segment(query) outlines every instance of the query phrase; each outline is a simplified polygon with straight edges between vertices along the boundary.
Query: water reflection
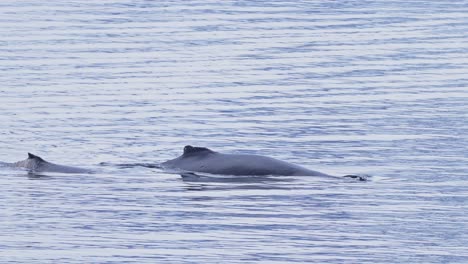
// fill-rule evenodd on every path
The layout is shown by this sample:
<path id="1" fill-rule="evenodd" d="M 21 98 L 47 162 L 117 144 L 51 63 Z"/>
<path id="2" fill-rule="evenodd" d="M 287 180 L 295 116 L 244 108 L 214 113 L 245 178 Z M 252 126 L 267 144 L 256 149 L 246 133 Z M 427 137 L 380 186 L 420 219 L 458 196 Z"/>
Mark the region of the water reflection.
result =
<path id="1" fill-rule="evenodd" d="M 287 184 L 295 181 L 295 178 L 270 177 L 262 176 L 243 176 L 209 175 L 200 175 L 193 173 L 184 173 L 180 175 L 183 182 L 187 183 L 186 188 L 188 190 L 195 190 L 199 191 L 204 190 L 240 190 L 255 189 L 260 190 L 285 189 L 290 189 Z"/>
<path id="2" fill-rule="evenodd" d="M 46 180 L 53 179 L 53 176 L 48 175 L 46 174 L 40 173 L 36 173 L 28 172 L 27 174 L 27 178 L 31 180 Z"/>

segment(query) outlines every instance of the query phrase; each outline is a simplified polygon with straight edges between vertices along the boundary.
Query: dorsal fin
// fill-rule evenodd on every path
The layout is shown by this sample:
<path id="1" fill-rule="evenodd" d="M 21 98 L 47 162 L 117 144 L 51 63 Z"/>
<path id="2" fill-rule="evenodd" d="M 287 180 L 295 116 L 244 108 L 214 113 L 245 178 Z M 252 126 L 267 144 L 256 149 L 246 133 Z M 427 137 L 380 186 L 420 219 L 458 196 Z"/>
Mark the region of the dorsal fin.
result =
<path id="1" fill-rule="evenodd" d="M 44 161 L 42 158 L 31 153 L 28 153 L 28 159 L 36 159 L 40 161 Z"/>
<path id="2" fill-rule="evenodd" d="M 214 152 L 209 149 L 204 147 L 194 147 L 190 145 L 188 145 L 184 147 L 183 153 L 184 155 L 189 154 L 201 152 L 206 152 L 206 151 L 210 152 Z"/>

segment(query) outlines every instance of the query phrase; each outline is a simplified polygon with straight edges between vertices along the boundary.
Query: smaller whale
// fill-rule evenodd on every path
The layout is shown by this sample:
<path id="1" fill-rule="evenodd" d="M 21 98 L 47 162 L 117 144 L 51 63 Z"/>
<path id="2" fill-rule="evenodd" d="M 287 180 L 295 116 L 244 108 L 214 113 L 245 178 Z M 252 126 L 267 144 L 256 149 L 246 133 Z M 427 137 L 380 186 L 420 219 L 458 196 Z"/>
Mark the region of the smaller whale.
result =
<path id="1" fill-rule="evenodd" d="M 50 172 L 63 173 L 92 173 L 92 171 L 85 169 L 76 167 L 60 165 L 56 164 L 46 161 L 40 157 L 30 153 L 28 153 L 28 158 L 24 160 L 12 163 L 0 163 L 4 166 L 18 168 L 23 168 L 27 169 L 31 173 Z"/>
<path id="2" fill-rule="evenodd" d="M 246 176 L 310 176 L 337 177 L 331 175 L 309 169 L 283 161 L 269 157 L 259 155 L 237 154 L 225 154 L 214 151 L 204 147 L 194 147 L 189 145 L 184 147 L 183 154 L 177 158 L 161 163 L 162 168 L 181 170 L 187 172 L 193 172 L 223 175 Z M 353 175 L 346 175 L 342 177 L 354 178 L 363 181 L 367 180 L 364 177 Z"/>

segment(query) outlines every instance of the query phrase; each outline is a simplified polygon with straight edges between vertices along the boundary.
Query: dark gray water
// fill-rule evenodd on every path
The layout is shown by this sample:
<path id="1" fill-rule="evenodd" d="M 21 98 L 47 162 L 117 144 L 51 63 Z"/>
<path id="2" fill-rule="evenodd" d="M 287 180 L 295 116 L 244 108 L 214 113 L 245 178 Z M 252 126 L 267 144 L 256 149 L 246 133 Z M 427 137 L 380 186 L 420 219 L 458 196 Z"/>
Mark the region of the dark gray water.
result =
<path id="1" fill-rule="evenodd" d="M 60 164 L 86 167 L 99 171 L 95 174 L 72 175 L 46 174 L 40 177 L 2 167 L 0 171 L 0 263 L 294 263 L 468 263 L 468 150 L 468 1 L 94 1 L 1 1 L 0 6 L 0 158 L 10 162 L 25 159 L 28 151 Z M 340 181 L 307 177 L 189 181 L 156 168 L 115 166 L 122 163 L 158 163 L 179 155 L 186 144 L 209 147 L 220 152 L 267 155 L 335 175 L 371 174 L 370 182 Z"/>

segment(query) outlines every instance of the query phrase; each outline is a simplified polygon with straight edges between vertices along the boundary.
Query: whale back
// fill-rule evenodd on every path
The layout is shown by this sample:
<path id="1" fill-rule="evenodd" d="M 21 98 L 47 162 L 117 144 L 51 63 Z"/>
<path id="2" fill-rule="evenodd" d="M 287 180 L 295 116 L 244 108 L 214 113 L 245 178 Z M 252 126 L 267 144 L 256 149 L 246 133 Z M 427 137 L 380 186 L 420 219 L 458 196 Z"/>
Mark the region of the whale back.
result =
<path id="1" fill-rule="evenodd" d="M 30 153 L 28 153 L 28 158 L 24 160 L 16 162 L 11 164 L 14 168 L 15 167 L 25 168 L 31 171 L 36 171 L 45 161 L 41 158 L 40 157 Z"/>
<path id="2" fill-rule="evenodd" d="M 309 170 L 300 166 L 268 157 L 259 155 L 239 154 L 224 154 L 213 151 L 207 148 L 199 147 L 186 146 L 182 155 L 172 160 L 167 161 L 161 164 L 163 167 L 173 169 L 180 169 L 185 171 L 198 172 L 227 175 L 254 175 L 258 176 L 269 175 L 287 176 L 296 175 L 303 175 L 326 176 L 328 175 L 315 171 Z"/>
<path id="3" fill-rule="evenodd" d="M 60 165 L 49 162 L 38 156 L 28 152 L 28 158 L 22 161 L 19 161 L 12 164 L 13 167 L 19 167 L 24 168 L 32 172 L 48 172 L 69 173 L 88 173 L 91 171 L 84 169 L 75 167 Z"/>

